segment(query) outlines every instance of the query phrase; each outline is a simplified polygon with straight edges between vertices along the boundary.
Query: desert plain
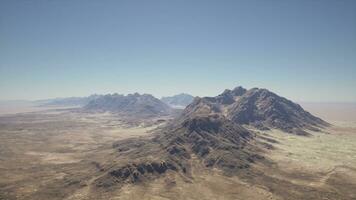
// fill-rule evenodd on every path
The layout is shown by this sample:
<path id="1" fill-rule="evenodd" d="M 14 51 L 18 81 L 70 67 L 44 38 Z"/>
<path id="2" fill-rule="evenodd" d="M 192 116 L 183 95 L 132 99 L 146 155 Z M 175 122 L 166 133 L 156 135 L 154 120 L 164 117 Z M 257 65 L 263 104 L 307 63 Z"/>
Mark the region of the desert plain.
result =
<path id="1" fill-rule="evenodd" d="M 31 200 L 64 199 L 69 200 L 102 199 L 245 199 L 331 199 L 356 199 L 356 109 L 354 104 L 347 104 L 347 118 L 343 113 L 344 107 L 340 108 L 339 113 L 337 108 L 321 105 L 304 105 L 307 110 L 329 122 L 332 126 L 326 128 L 319 132 L 311 132 L 311 136 L 300 136 L 285 133 L 279 130 L 256 131 L 265 143 L 271 146 L 270 150 L 266 151 L 264 156 L 273 161 L 272 168 L 257 164 L 255 168 L 280 181 L 275 182 L 257 177 L 250 181 L 237 176 L 227 176 L 218 169 L 205 170 L 199 160 L 192 158 L 192 178 L 188 179 L 173 173 L 168 173 L 164 176 L 147 183 L 129 184 L 119 189 L 103 192 L 95 188 L 92 183 L 100 175 L 101 165 L 109 160 L 114 159 L 115 150 L 112 146 L 114 142 L 125 139 L 150 137 L 153 131 L 164 125 L 169 119 L 152 119 L 138 123 L 129 123 L 124 116 L 108 113 L 91 113 L 79 112 L 74 108 L 66 108 L 54 107 L 37 109 L 25 108 L 3 111 L 0 116 L 0 200 Z"/>

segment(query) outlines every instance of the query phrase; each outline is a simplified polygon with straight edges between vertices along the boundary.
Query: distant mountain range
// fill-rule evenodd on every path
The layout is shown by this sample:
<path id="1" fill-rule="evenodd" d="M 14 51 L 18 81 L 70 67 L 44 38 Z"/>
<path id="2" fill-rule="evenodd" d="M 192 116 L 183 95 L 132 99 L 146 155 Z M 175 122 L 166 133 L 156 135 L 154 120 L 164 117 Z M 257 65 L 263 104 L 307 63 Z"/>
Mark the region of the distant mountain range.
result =
<path id="1" fill-rule="evenodd" d="M 171 108 L 160 100 L 149 94 L 145 94 L 141 95 L 137 93 L 133 94 L 126 95 L 115 94 L 111 94 L 99 96 L 92 100 L 87 103 L 83 108 L 88 111 L 100 111 L 98 112 L 107 111 L 116 113 L 120 113 L 128 115 L 143 116 L 152 116 L 169 115 L 171 112 Z"/>
<path id="2" fill-rule="evenodd" d="M 40 100 L 34 101 L 35 104 L 41 106 L 80 106 L 78 107 L 84 106 L 90 102 L 90 101 L 100 97 L 103 95 L 98 95 L 94 94 L 87 97 L 73 97 L 59 98 Z"/>
<path id="3" fill-rule="evenodd" d="M 35 105 L 40 106 L 74 106 L 81 107 L 87 111 L 93 111 L 102 112 L 106 111 L 116 113 L 122 113 L 131 115 L 142 116 L 152 116 L 167 115 L 171 113 L 172 109 L 180 109 L 184 108 L 193 101 L 194 97 L 190 95 L 184 93 L 170 97 L 164 97 L 160 100 L 149 94 L 145 94 L 141 95 L 137 93 L 133 94 L 130 94 L 126 96 L 118 94 L 96 95 L 97 94 L 86 97 L 76 97 L 60 98 L 40 100 L 34 101 Z"/>
<path id="4" fill-rule="evenodd" d="M 174 108 L 184 108 L 192 102 L 194 98 L 193 96 L 185 93 L 183 93 L 169 97 L 162 97 L 161 100 L 162 101 L 168 105 Z"/>
<path id="5" fill-rule="evenodd" d="M 249 90 L 241 87 L 237 87 L 232 90 L 226 90 L 221 94 L 215 97 L 194 97 L 188 94 L 183 93 L 170 97 L 164 97 L 160 100 L 149 94 L 145 94 L 141 95 L 137 93 L 126 95 L 115 94 L 101 95 L 93 95 L 86 97 L 75 97 L 54 99 L 37 101 L 37 103 L 43 106 L 80 106 L 87 111 L 120 113 L 135 116 L 159 116 L 168 115 L 172 113 L 173 108 L 185 108 L 181 116 L 177 120 L 181 121 L 191 117 L 202 116 L 218 115 L 241 125 L 245 124 L 253 126 L 260 129 L 267 129 L 274 128 L 282 130 L 286 132 L 298 134 L 306 134 L 305 129 L 312 130 L 318 130 L 319 127 L 328 124 L 326 122 L 304 110 L 301 106 L 266 89 L 253 88 Z"/>
<path id="6" fill-rule="evenodd" d="M 36 105 L 43 106 L 84 106 L 88 104 L 91 101 L 104 96 L 106 95 L 99 95 L 95 94 L 85 97 L 68 97 L 62 98 L 46 99 L 33 101 Z M 183 93 L 169 97 L 162 97 L 160 100 L 166 104 L 173 108 L 180 108 L 180 109 L 184 108 L 192 102 L 194 98 L 192 95 L 191 95 Z M 15 101 L 10 101 L 13 102 Z M 32 101 L 27 101 L 30 102 Z"/>

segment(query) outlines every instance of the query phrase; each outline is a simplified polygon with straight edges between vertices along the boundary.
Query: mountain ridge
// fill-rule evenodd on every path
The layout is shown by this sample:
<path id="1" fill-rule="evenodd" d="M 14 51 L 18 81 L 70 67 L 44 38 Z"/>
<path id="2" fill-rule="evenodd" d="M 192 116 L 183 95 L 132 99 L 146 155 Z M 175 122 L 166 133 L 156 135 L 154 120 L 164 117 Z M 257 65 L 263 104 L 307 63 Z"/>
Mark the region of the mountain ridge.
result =
<path id="1" fill-rule="evenodd" d="M 254 88 L 247 90 L 239 86 L 232 90 L 226 90 L 221 94 L 215 97 L 199 97 L 194 99 L 193 103 L 187 106 L 182 115 L 182 118 L 193 115 L 198 115 L 217 114 L 222 115 L 239 124 L 251 125 L 257 128 L 264 129 L 276 128 L 291 133 L 306 135 L 307 133 L 304 129 L 315 131 L 330 124 L 304 110 L 299 104 L 297 104 L 266 89 Z"/>
<path id="2" fill-rule="evenodd" d="M 167 105 L 158 99 L 153 96 L 149 94 L 142 94 L 137 93 L 125 95 L 115 93 L 111 94 L 103 95 L 91 101 L 82 108 L 87 111 L 104 112 L 108 111 L 109 112 L 127 114 L 125 115 L 146 116 L 153 116 L 168 115 L 171 113 L 172 109 Z"/>

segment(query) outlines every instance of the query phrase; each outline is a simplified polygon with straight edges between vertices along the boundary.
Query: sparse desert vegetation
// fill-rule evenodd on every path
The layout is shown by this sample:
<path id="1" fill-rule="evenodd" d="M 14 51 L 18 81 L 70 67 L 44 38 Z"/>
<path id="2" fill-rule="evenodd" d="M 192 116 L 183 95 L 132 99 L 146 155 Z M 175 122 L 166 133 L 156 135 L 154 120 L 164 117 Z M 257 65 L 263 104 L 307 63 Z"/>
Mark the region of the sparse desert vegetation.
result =
<path id="1" fill-rule="evenodd" d="M 77 113 L 65 109 L 51 110 L 30 113 L 7 115 L 0 116 L 0 199 L 62 199 L 69 194 L 66 191 L 72 192 L 86 184 L 86 179 L 80 176 L 88 177 L 88 174 L 95 173 L 97 169 L 97 162 L 106 158 L 112 151 L 112 145 L 113 141 L 134 137 L 141 137 L 149 135 L 151 130 L 157 127 L 157 124 L 146 126 L 133 126 L 122 121 L 116 116 L 106 113 L 99 114 Z"/>
<path id="2" fill-rule="evenodd" d="M 108 112 L 84 112 L 77 108 L 48 108 L 40 111 L 12 114 L 4 114 L 0 116 L 0 199 L 8 200 L 17 199 L 35 200 L 48 199 L 85 200 L 98 199 L 227 199 L 331 199 L 341 199 L 350 200 L 355 199 L 356 177 L 356 122 L 328 121 L 333 125 L 314 132 L 309 130 L 307 136 L 303 136 L 287 133 L 280 129 L 262 130 L 252 124 L 243 126 L 253 133 L 263 159 L 250 163 L 248 168 L 237 173 L 226 169 L 225 164 L 241 157 L 225 157 L 222 164 L 207 166 L 208 157 L 202 155 L 199 147 L 197 153 L 192 153 L 183 166 L 189 166 L 188 174 L 169 169 L 161 175 L 156 174 L 136 182 L 126 181 L 125 184 L 111 182 L 109 187 L 98 187 L 98 181 L 113 179 L 107 174 L 112 170 L 118 170 L 117 166 L 123 166 L 147 154 L 146 160 L 159 160 L 163 158 L 176 159 L 163 156 L 159 146 L 149 143 L 161 131 L 165 131 L 172 118 L 168 116 L 136 120 Z M 203 130 L 209 132 L 215 130 L 213 125 L 223 119 L 213 122 L 208 118 L 194 118 L 186 125 L 186 129 Z M 163 144 L 170 140 L 158 139 Z M 185 128 L 173 134 L 184 133 Z M 132 148 L 125 156 L 126 148 Z M 197 139 L 192 145 L 199 143 Z M 157 151 L 156 155 L 149 153 Z M 212 158 L 219 153 L 214 153 Z"/>

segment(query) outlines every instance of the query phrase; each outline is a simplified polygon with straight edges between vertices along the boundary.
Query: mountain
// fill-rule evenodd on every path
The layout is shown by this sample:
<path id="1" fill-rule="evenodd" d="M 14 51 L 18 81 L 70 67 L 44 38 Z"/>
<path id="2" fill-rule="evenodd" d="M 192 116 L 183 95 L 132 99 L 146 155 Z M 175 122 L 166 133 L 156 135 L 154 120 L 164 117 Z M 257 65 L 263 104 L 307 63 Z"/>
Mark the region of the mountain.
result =
<path id="1" fill-rule="evenodd" d="M 206 114 L 217 114 L 222 115 L 238 124 L 243 124 L 255 126 L 256 128 L 265 129 L 273 128 L 282 130 L 286 132 L 298 134 L 306 134 L 305 129 L 317 131 L 321 127 L 329 125 L 328 123 L 312 115 L 306 111 L 299 105 L 285 98 L 279 96 L 274 93 L 264 89 L 255 88 L 248 90 L 241 87 L 238 87 L 233 90 L 226 90 L 221 94 L 215 97 L 196 98 L 184 111 L 182 117 Z"/>
<path id="2" fill-rule="evenodd" d="M 38 100 L 33 103 L 37 104 L 39 106 L 83 106 L 87 104 L 92 100 L 96 99 L 97 98 L 101 96 L 99 95 L 90 95 L 92 96 L 84 97 L 76 97 L 58 98 L 52 99 Z"/>
<path id="3" fill-rule="evenodd" d="M 264 157 L 266 150 L 274 147 L 262 141 L 267 139 L 262 135 L 245 128 L 243 125 L 248 125 L 260 128 L 275 128 L 295 134 L 306 134 L 305 129 L 315 129 L 328 124 L 324 121 L 310 114 L 298 105 L 265 89 L 254 88 L 249 90 L 240 87 L 230 90 L 226 90 L 221 94 L 215 97 L 196 97 L 192 103 L 185 108 L 181 115 L 171 121 L 167 125 L 156 130 L 152 137 L 138 139 L 138 138 L 123 140 L 114 143 L 113 147 L 116 151 L 114 162 L 107 162 L 100 165 L 101 174 L 95 179 L 94 184 L 98 190 L 110 190 L 114 187 L 120 188 L 126 184 L 138 183 L 151 180 L 168 174 L 175 173 L 187 180 L 194 179 L 194 171 L 200 170 L 199 166 L 208 169 L 219 169 L 228 175 L 237 175 L 251 180 L 261 177 L 265 178 L 266 183 L 273 181 L 280 183 L 278 179 L 262 173 L 257 166 L 270 166 L 274 165 L 269 159 Z"/>
<path id="4" fill-rule="evenodd" d="M 161 100 L 162 101 L 170 106 L 174 108 L 184 108 L 192 102 L 194 98 L 193 96 L 188 94 L 183 93 L 169 97 L 162 97 Z"/>
<path id="5" fill-rule="evenodd" d="M 240 97 L 228 110 L 228 118 L 240 124 L 249 124 L 261 127 L 276 128 L 288 132 L 300 134 L 304 134 L 304 129 L 311 130 L 316 130 L 321 127 L 328 125 L 326 122 L 304 110 L 301 106 L 285 98 L 279 96 L 265 89 L 254 88 L 241 95 Z"/>
<path id="6" fill-rule="evenodd" d="M 167 105 L 158 99 L 149 94 L 145 94 L 141 95 L 137 93 L 133 94 L 129 94 L 128 96 L 117 94 L 112 94 L 104 95 L 92 100 L 86 105 L 84 107 L 85 110 L 92 111 L 107 111 L 117 113 L 123 113 L 128 115 L 145 116 L 151 116 L 166 115 L 170 114 L 171 108 Z"/>
<path id="7" fill-rule="evenodd" d="M 170 172 L 176 173 L 188 178 L 192 178 L 195 174 L 192 174 L 192 163 L 196 162 L 195 156 L 206 168 L 212 168 L 216 167 L 222 169 L 227 173 L 236 173 L 242 170 L 250 170 L 251 164 L 258 161 L 262 161 L 263 157 L 259 155 L 260 149 L 254 138 L 254 134 L 244 128 L 222 116 L 216 115 L 209 115 L 189 118 L 180 123 L 174 122 L 156 134 L 154 138 L 146 140 L 138 140 L 133 139 L 116 142 L 113 146 L 118 152 L 116 160 L 125 162 L 103 165 L 101 169 L 105 174 L 95 181 L 95 185 L 100 189 L 109 189 L 112 187 L 121 187 L 125 184 L 130 183 L 138 183 L 154 179 Z"/>

